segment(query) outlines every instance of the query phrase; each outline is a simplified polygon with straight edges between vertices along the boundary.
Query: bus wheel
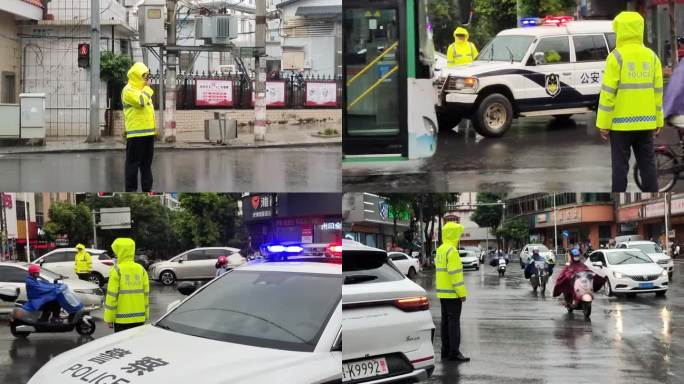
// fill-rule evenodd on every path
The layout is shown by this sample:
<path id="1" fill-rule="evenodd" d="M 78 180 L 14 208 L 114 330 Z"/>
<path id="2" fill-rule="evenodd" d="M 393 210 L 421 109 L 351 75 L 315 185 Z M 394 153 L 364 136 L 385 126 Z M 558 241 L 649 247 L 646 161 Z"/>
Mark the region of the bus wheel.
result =
<path id="1" fill-rule="evenodd" d="M 494 93 L 484 98 L 479 104 L 474 116 L 473 121 L 475 130 L 481 135 L 490 138 L 501 137 L 511 125 L 513 115 L 513 111 L 511 103 L 508 98 L 501 94 Z"/>

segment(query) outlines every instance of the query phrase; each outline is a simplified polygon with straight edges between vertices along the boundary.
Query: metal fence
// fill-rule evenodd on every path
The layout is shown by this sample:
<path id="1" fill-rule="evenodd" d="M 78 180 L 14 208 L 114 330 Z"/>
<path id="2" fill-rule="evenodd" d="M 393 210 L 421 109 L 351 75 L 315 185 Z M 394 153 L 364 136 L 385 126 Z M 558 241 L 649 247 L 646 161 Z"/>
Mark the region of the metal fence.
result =
<path id="1" fill-rule="evenodd" d="M 252 109 L 253 80 L 247 78 L 236 73 L 181 73 L 176 76 L 176 110 L 207 109 Z M 306 86 L 308 82 L 327 82 L 336 84 L 336 104 L 334 108 L 341 108 L 342 102 L 342 77 L 297 75 L 289 73 L 270 74 L 267 81 L 285 81 L 284 105 L 268 108 L 294 109 L 309 108 L 322 108 L 306 105 Z M 196 106 L 196 80 L 229 80 L 233 81 L 232 95 L 233 105 L 229 107 L 223 106 Z M 117 110 L 122 110 L 120 95 L 123 85 L 114 85 L 109 88 L 110 102 L 110 109 Z M 150 74 L 151 86 L 155 92 L 153 99 L 155 108 L 159 108 L 159 86 L 160 78 L 163 79 L 161 73 Z"/>

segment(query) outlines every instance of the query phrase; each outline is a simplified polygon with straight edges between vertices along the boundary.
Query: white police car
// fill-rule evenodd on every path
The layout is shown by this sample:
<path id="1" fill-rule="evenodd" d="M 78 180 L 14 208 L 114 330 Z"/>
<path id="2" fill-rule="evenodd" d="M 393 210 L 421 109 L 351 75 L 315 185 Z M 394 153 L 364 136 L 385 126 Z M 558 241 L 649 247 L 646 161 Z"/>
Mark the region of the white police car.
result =
<path id="1" fill-rule="evenodd" d="M 171 304 L 169 312 L 156 322 L 95 340 L 52 359 L 33 376 L 29 383 L 75 384 L 172 383 L 232 384 L 237 383 L 337 383 L 341 381 L 341 258 L 307 257 L 306 261 L 293 261 L 295 257 L 288 257 L 289 261 L 274 262 L 258 261 L 247 263 L 213 280 L 193 293 L 195 286 L 184 282 L 178 288 L 183 294 L 192 294 L 180 303 Z"/>
<path id="2" fill-rule="evenodd" d="M 524 22 L 528 25 L 539 24 L 534 26 L 503 30 L 484 47 L 471 65 L 442 69 L 436 73 L 435 85 L 438 99 L 437 112 L 441 129 L 450 129 L 463 118 L 470 118 L 477 132 L 486 137 L 501 137 L 510 126 L 513 118 L 524 116 L 554 116 L 563 120 L 574 114 L 589 112 L 597 108 L 606 57 L 616 44 L 611 21 L 572 21 L 572 17 L 550 17 L 534 22 Z"/>

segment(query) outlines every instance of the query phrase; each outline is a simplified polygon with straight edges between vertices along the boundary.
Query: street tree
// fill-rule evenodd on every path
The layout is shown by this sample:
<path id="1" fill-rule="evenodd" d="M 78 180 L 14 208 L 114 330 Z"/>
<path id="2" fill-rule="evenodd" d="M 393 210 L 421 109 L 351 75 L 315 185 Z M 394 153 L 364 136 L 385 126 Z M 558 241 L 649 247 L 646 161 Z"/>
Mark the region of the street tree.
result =
<path id="1" fill-rule="evenodd" d="M 180 216 L 181 220 L 176 227 L 177 233 L 191 234 L 192 243 L 196 246 L 209 246 L 228 245 L 239 246 L 242 240 L 236 238 L 239 232 L 236 227 L 239 222 L 237 215 L 237 203 L 240 198 L 240 194 L 220 193 L 180 193 L 179 198 L 181 208 L 191 216 Z"/>
<path id="2" fill-rule="evenodd" d="M 501 237 L 501 238 L 515 242 L 516 247 L 519 247 L 521 244 L 526 243 L 529 238 L 529 228 L 528 224 L 523 218 L 517 218 L 512 220 L 507 220 L 497 231 L 497 237 Z"/>
<path id="3" fill-rule="evenodd" d="M 453 31 L 459 24 L 459 17 L 460 15 L 459 8 L 456 2 L 452 0 L 431 0 L 428 4 L 428 12 L 433 29 L 433 40 L 436 49 L 441 52 L 446 53 L 448 47 L 453 41 Z"/>
<path id="4" fill-rule="evenodd" d="M 576 0 L 519 0 L 520 4 L 520 17 L 538 17 L 555 16 L 573 14 L 577 5 Z"/>
<path id="5" fill-rule="evenodd" d="M 48 213 L 49 221 L 45 224 L 44 229 L 49 238 L 53 240 L 60 236 L 67 236 L 70 244 L 75 246 L 77 243 L 89 244 L 92 237 L 92 220 L 90 208 L 84 204 L 80 204 L 74 205 L 70 203 L 62 202 L 55 202 L 50 207 Z"/>
<path id="6" fill-rule="evenodd" d="M 515 28 L 517 24 L 516 6 L 517 6 L 516 0 L 474 0 L 472 5 L 475 18 L 473 22 L 474 27 L 470 34 L 471 40 L 475 42 L 478 47 L 481 48 L 502 29 Z"/>
<path id="7" fill-rule="evenodd" d="M 389 207 L 389 215 L 393 221 L 393 234 L 395 241 L 398 239 L 398 235 L 397 224 L 398 218 L 405 215 L 411 211 L 411 204 L 414 199 L 415 194 L 394 193 L 384 195 L 385 201 Z"/>
<path id="8" fill-rule="evenodd" d="M 471 215 L 470 219 L 481 227 L 488 227 L 493 229 L 497 237 L 497 244 L 498 244 L 500 237 L 496 230 L 499 226 L 501 222 L 503 211 L 503 206 L 498 204 L 497 204 L 505 199 L 505 194 L 495 193 L 478 193 L 476 197 L 476 203 L 478 204 L 475 210 Z"/>
<path id="9" fill-rule="evenodd" d="M 441 242 L 441 232 L 443 219 L 446 212 L 446 203 L 458 201 L 459 193 L 426 193 L 415 195 L 413 202 L 413 210 L 418 216 L 420 221 L 422 217 L 423 229 L 423 235 L 426 241 L 422 245 L 424 253 L 428 260 L 431 260 L 433 241 L 435 238 L 435 224 L 437 224 L 437 230 L 436 239 Z"/>

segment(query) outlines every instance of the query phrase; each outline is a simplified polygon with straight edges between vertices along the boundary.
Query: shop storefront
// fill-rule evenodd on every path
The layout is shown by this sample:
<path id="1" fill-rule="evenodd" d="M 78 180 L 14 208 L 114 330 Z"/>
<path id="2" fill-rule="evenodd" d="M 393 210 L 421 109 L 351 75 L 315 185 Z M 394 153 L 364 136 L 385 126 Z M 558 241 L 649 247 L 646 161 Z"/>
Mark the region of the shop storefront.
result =
<path id="1" fill-rule="evenodd" d="M 343 225 L 345 238 L 349 238 L 372 247 L 387 249 L 391 246 L 394 241 L 394 216 L 387 201 L 383 197 L 368 193 L 357 193 L 355 194 L 348 194 L 343 201 L 343 209 L 345 213 L 345 219 Z M 397 219 L 397 233 L 402 233 L 409 229 L 410 215 L 408 212 L 399 212 Z"/>
<path id="2" fill-rule="evenodd" d="M 243 197 L 242 202 L 243 219 L 248 229 L 251 243 L 254 248 L 266 242 L 330 243 L 341 240 L 342 226 L 342 220 L 340 206 L 340 194 L 328 193 L 298 193 L 294 194 L 250 194 Z"/>
<path id="3" fill-rule="evenodd" d="M 602 244 L 606 244 L 615 234 L 613 205 L 587 205 L 558 209 L 555 213 L 551 211 L 535 215 L 535 230 L 534 234 L 539 241 L 550 248 L 554 248 L 555 237 L 554 230 L 554 224 L 557 230 L 558 247 L 568 248 L 589 242 L 594 249 L 598 248 Z"/>

